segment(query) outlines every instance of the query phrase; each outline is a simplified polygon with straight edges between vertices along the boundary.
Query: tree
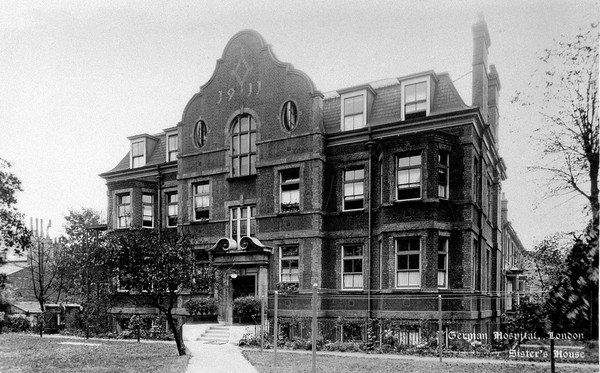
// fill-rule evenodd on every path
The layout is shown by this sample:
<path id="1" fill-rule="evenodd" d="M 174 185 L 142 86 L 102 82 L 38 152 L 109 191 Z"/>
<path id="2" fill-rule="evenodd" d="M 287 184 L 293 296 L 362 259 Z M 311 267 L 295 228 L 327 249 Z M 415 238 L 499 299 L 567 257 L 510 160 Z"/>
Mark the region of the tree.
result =
<path id="1" fill-rule="evenodd" d="M 91 328 L 97 331 L 108 328 L 108 312 L 111 306 L 111 298 L 107 288 L 108 283 L 102 269 L 103 254 L 99 251 L 104 250 L 104 233 L 89 228 L 100 224 L 100 216 L 96 211 L 86 208 L 79 210 L 70 210 L 65 217 L 65 236 L 61 239 L 64 245 L 58 260 L 58 267 L 64 290 L 65 300 L 82 306 L 81 315 L 87 339 L 89 337 Z"/>
<path id="2" fill-rule="evenodd" d="M 185 355 L 185 348 L 173 314 L 173 310 L 177 303 L 179 288 L 191 288 L 195 266 L 191 243 L 188 236 L 175 232 L 158 230 L 138 229 L 125 232 L 111 232 L 107 238 L 107 245 L 104 255 L 106 259 L 104 262 L 112 276 L 118 279 L 120 289 L 129 288 L 128 292 L 118 292 L 117 294 L 139 305 L 145 304 L 155 307 L 164 314 L 174 335 L 179 355 Z"/>
<path id="3" fill-rule="evenodd" d="M 25 225 L 23 214 L 18 212 L 15 206 L 17 201 L 16 196 L 17 192 L 22 191 L 21 182 L 11 171 L 11 164 L 0 157 L 0 242 L 4 242 L 5 246 L 12 247 L 18 252 L 28 247 L 30 243 L 30 233 Z"/>
<path id="4" fill-rule="evenodd" d="M 567 256 L 569 249 L 563 234 L 555 234 L 547 237 L 535 246 L 533 250 L 525 251 L 524 255 L 525 267 L 531 269 L 532 272 L 528 278 L 530 288 L 541 291 L 541 298 L 547 297 L 548 293 L 559 276 L 561 268 L 559 263 L 563 263 Z M 545 299 L 539 299 L 542 301 Z"/>
<path id="5" fill-rule="evenodd" d="M 550 195 L 569 193 L 575 193 L 586 198 L 592 221 L 588 235 L 591 240 L 597 243 L 599 203 L 598 198 L 599 143 L 598 92 L 598 49 L 599 41 L 598 22 L 581 31 L 573 37 L 563 37 L 551 48 L 546 49 L 540 59 L 542 67 L 534 76 L 530 87 L 532 91 L 527 98 L 518 93 L 514 100 L 522 105 L 537 106 L 544 120 L 544 124 L 537 128 L 534 134 L 534 140 L 539 140 L 543 148 L 543 163 L 532 168 L 550 173 Z M 535 101 L 531 96 L 542 97 Z"/>
<path id="6" fill-rule="evenodd" d="M 30 247 L 28 255 L 29 268 L 31 276 L 34 294 L 40 306 L 41 312 L 39 320 L 39 328 L 40 336 L 42 338 L 46 320 L 45 305 L 53 301 L 58 303 L 62 286 L 57 263 L 58 254 L 60 250 L 61 245 L 53 242 L 48 238 L 36 235 Z"/>
<path id="7" fill-rule="evenodd" d="M 595 256 L 591 259 L 588 254 L 591 250 L 590 244 L 581 239 L 576 239 L 573 247 L 562 266 L 552 287 L 546 304 L 552 323 L 553 330 L 557 332 L 579 332 L 588 331 L 588 338 L 593 339 L 598 338 L 598 278 L 592 274 L 598 267 L 598 251 L 595 251 Z"/>

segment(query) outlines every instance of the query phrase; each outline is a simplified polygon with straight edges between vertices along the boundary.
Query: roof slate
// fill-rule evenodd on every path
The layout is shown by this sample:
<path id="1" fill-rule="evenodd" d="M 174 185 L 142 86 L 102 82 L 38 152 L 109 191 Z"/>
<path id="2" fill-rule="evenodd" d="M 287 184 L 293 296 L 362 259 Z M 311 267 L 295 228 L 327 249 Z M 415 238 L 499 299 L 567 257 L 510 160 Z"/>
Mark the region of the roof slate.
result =
<path id="1" fill-rule="evenodd" d="M 401 88 L 400 80 L 395 78 L 377 81 L 369 84 L 375 89 L 376 95 L 367 120 L 370 125 L 401 121 Z M 437 75 L 438 80 L 433 95 L 431 110 L 431 115 L 461 110 L 469 108 L 464 102 L 458 93 L 451 80 L 450 76 L 446 73 Z M 340 122 L 341 118 L 341 103 L 339 95 L 335 92 L 329 92 L 324 94 L 323 113 L 324 126 L 327 133 L 331 133 L 340 132 L 341 128 Z"/>
<path id="2" fill-rule="evenodd" d="M 368 121 L 371 125 L 401 121 L 401 87 L 399 78 L 389 78 L 369 83 L 376 93 Z M 433 96 L 431 110 L 431 115 L 461 110 L 469 108 L 463 101 L 447 73 L 437 75 L 438 79 Z M 326 133 L 332 133 L 339 132 L 341 128 L 340 123 L 341 110 L 340 105 L 340 97 L 336 90 L 324 93 L 323 106 L 323 123 Z M 164 132 L 153 136 L 158 138 L 158 142 L 149 157 L 146 166 L 155 165 L 166 163 L 166 136 Z M 110 172 L 122 171 L 130 169 L 130 157 L 128 152 L 120 162 Z"/>
<path id="3" fill-rule="evenodd" d="M 166 136 L 163 132 L 162 134 L 155 134 L 151 136 L 158 138 L 158 141 L 152 153 L 148 158 L 148 161 L 145 166 L 156 165 L 166 163 Z M 130 152 L 128 152 L 117 165 L 112 169 L 108 173 L 112 172 L 128 170 L 130 169 Z"/>

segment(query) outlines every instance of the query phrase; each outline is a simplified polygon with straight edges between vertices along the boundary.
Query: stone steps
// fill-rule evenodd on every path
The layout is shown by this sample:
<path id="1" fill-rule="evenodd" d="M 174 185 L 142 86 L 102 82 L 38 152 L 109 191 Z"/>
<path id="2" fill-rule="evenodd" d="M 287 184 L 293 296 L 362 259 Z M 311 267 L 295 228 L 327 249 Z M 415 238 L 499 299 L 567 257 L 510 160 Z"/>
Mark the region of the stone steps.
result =
<path id="1" fill-rule="evenodd" d="M 209 343 L 229 343 L 229 326 L 225 325 L 216 325 L 208 328 L 197 340 L 202 342 Z"/>

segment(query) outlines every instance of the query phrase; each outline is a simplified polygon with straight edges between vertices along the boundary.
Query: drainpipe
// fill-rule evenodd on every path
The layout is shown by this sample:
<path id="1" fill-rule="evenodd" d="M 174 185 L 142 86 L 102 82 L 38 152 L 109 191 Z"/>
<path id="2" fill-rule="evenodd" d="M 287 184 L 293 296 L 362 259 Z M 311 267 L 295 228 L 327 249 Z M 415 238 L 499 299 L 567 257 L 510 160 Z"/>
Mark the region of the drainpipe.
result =
<path id="1" fill-rule="evenodd" d="M 162 229 L 162 211 L 162 197 L 161 199 L 162 192 L 162 188 L 163 176 L 160 169 L 160 165 L 157 165 L 156 168 L 157 174 L 156 178 L 157 184 L 157 189 L 158 221 L 158 225 L 159 233 Z"/>
<path id="2" fill-rule="evenodd" d="M 369 171 L 368 186 L 368 226 L 367 256 L 367 263 L 366 267 L 367 271 L 367 320 L 371 319 L 371 292 L 372 288 L 371 263 L 371 252 L 373 229 L 372 208 L 373 192 L 372 194 L 373 172 L 372 162 L 373 154 L 373 149 L 375 142 L 372 138 L 369 132 L 369 140 L 367 143 L 367 147 L 369 152 L 368 167 Z"/>
<path id="3" fill-rule="evenodd" d="M 480 262 L 478 264 L 481 269 L 483 260 L 486 258 L 482 255 L 483 241 L 483 226 L 484 222 L 483 217 L 483 185 L 484 177 L 483 173 L 484 169 L 483 167 L 484 163 L 484 139 L 490 127 L 490 124 L 484 123 L 482 121 L 484 127 L 480 139 L 480 147 L 479 166 L 480 170 L 479 175 L 479 182 L 481 186 L 479 193 L 479 195 L 475 197 L 478 198 L 480 202 L 479 209 L 479 247 L 477 248 L 479 251 Z M 481 270 L 480 271 L 479 270 L 480 276 L 479 275 L 480 286 L 479 290 L 481 295 L 483 284 L 481 277 Z M 481 301 L 478 301 L 477 307 L 478 311 L 481 311 Z"/>

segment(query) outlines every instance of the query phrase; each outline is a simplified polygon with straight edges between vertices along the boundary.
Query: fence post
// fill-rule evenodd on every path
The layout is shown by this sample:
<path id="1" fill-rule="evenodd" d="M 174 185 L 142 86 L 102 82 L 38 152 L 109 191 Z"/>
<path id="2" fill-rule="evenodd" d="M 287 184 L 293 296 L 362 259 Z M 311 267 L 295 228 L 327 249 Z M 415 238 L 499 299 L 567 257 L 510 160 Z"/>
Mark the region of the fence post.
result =
<path id="1" fill-rule="evenodd" d="M 439 361 L 442 362 L 442 310 L 442 298 L 441 294 L 439 295 L 438 296 L 438 311 L 439 315 L 438 322 L 438 339 L 439 357 Z"/>
<path id="2" fill-rule="evenodd" d="M 312 307 L 312 373 L 316 373 L 316 347 L 318 330 L 317 315 L 317 305 L 318 287 L 318 283 L 313 284 Z"/>
<path id="3" fill-rule="evenodd" d="M 554 336 L 552 332 L 551 331 L 550 342 L 550 355 L 551 369 L 551 373 L 555 373 L 555 366 L 554 347 Z"/>
<path id="4" fill-rule="evenodd" d="M 264 305 L 265 301 L 265 297 L 266 296 L 262 295 L 261 300 L 261 317 L 260 336 L 260 351 L 263 352 L 264 342 L 264 313 L 265 309 Z"/>
<path id="5" fill-rule="evenodd" d="M 279 291 L 275 290 L 274 295 L 274 366 L 277 366 L 277 354 L 278 334 L 278 292 Z"/>

